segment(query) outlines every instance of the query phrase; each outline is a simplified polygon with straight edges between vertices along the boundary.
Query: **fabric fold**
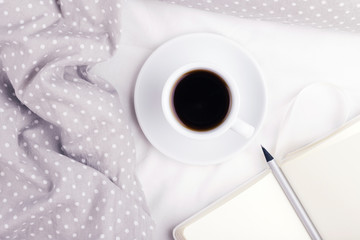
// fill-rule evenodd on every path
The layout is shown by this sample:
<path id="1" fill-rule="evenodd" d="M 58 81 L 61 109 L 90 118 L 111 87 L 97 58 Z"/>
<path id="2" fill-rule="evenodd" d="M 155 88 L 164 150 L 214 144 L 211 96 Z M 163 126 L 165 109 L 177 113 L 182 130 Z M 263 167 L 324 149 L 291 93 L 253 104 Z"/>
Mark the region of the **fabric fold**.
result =
<path id="1" fill-rule="evenodd" d="M 153 223 L 149 215 L 143 193 L 134 173 L 136 156 L 134 144 L 127 120 L 126 113 L 120 104 L 117 92 L 107 81 L 88 73 L 89 67 L 99 62 L 108 59 L 116 49 L 120 34 L 120 20 L 121 2 L 113 0 L 93 1 L 68 0 L 56 1 L 15 1 L 5 0 L 0 2 L 0 57 L 1 68 L 0 79 L 0 238 L 13 239 L 150 239 L 153 227 Z"/>

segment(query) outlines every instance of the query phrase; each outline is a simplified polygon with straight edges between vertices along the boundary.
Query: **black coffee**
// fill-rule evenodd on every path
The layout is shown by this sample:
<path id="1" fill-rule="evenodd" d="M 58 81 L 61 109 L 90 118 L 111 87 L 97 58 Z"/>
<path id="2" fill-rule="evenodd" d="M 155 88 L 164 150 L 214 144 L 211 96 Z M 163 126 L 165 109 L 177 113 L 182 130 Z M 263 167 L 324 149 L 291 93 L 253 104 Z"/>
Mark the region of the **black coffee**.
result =
<path id="1" fill-rule="evenodd" d="M 178 82 L 173 91 L 173 103 L 175 111 L 180 121 L 189 129 L 197 131 L 205 131 L 213 129 L 222 123 L 225 119 L 228 113 L 230 106 L 230 95 L 228 87 L 225 81 L 215 73 L 207 70 L 194 70 L 184 74 L 179 78 Z"/>

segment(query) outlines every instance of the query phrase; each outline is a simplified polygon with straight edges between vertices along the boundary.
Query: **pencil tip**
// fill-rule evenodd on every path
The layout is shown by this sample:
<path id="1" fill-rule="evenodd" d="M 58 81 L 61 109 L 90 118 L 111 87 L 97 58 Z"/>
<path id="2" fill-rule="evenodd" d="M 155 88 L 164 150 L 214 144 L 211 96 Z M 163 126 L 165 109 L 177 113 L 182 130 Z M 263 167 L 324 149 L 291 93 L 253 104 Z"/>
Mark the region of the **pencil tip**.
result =
<path id="1" fill-rule="evenodd" d="M 261 145 L 262 150 L 264 154 L 266 161 L 268 162 L 274 159 L 268 151 Z"/>

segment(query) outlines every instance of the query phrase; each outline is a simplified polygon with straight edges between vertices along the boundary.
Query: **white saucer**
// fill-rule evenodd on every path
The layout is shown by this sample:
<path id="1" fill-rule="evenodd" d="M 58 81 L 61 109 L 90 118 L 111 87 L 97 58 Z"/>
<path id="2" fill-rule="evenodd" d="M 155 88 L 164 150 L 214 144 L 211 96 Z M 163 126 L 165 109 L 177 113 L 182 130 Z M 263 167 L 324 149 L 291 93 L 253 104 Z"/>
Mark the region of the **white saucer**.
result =
<path id="1" fill-rule="evenodd" d="M 154 147 L 169 157 L 184 163 L 195 164 L 210 164 L 222 162 L 231 155 L 243 149 L 255 136 L 263 122 L 266 105 L 266 93 L 263 78 L 255 61 L 240 47 L 234 42 L 219 35 L 207 33 L 198 33 L 180 36 L 165 43 L 154 51 L 144 64 L 139 74 L 135 88 L 134 98 L 135 110 L 139 124 L 145 135 Z M 208 140 L 196 140 L 185 137 L 172 128 L 166 120 L 161 107 L 161 93 L 165 82 L 173 71 L 188 63 L 197 61 L 206 62 L 219 66 L 236 80 L 240 94 L 240 117 L 255 127 L 255 134 L 248 140 L 232 130 L 229 130 L 221 136 Z"/>

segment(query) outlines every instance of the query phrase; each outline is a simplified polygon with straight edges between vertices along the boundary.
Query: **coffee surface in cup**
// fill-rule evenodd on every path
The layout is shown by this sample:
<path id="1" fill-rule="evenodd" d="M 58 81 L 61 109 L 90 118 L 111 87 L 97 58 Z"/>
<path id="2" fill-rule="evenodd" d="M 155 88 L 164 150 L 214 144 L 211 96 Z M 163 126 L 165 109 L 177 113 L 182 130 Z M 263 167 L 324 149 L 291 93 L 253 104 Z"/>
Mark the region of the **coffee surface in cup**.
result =
<path id="1" fill-rule="evenodd" d="M 182 75 L 178 80 L 173 90 L 173 108 L 178 118 L 184 126 L 192 130 L 199 131 L 207 131 L 215 128 L 221 124 L 226 118 L 230 108 L 231 100 L 229 89 L 225 81 L 216 73 L 206 70 L 199 69 L 190 71 Z"/>

